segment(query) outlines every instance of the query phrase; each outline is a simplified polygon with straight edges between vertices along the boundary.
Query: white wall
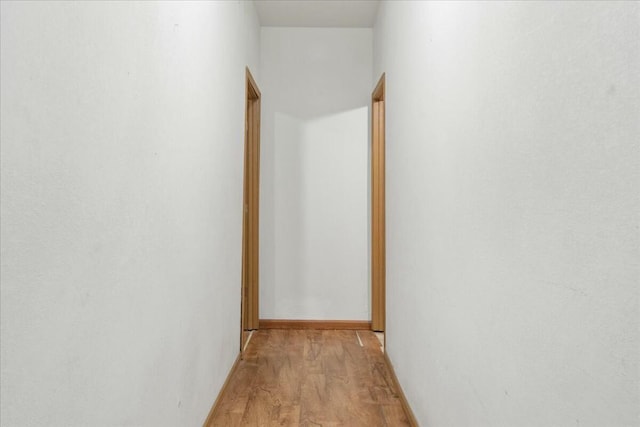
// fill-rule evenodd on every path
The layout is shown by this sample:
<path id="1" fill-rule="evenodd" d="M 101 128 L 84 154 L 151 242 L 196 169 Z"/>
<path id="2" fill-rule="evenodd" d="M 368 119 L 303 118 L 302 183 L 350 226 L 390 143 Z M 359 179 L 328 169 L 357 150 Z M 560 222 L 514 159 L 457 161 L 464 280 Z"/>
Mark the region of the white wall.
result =
<path id="1" fill-rule="evenodd" d="M 640 44 L 638 3 L 422 2 L 391 1 L 382 3 L 374 33 L 374 75 L 387 71 L 387 285 L 388 289 L 387 346 L 401 383 L 422 426 L 637 426 L 639 413 L 639 238 Z"/>
<path id="2" fill-rule="evenodd" d="M 292 28 L 263 27 L 261 31 L 262 112 L 261 173 L 260 317 L 292 319 L 369 319 L 368 246 L 368 107 L 372 84 L 372 29 Z"/>
<path id="3" fill-rule="evenodd" d="M 273 298 L 273 305 L 263 304 L 263 318 L 269 308 L 275 318 L 306 319 L 369 319 L 369 293 L 367 261 L 367 240 L 367 173 L 368 107 L 307 121 L 280 113 L 275 114 L 274 134 L 276 143 L 274 176 L 275 232 L 275 257 L 276 286 L 264 292 Z"/>
<path id="4" fill-rule="evenodd" d="M 196 3 L 96 2 L 76 3 L 1 3 L 1 372 L 1 425 L 110 426 L 201 425 L 237 355 L 239 342 L 244 95 L 244 68 L 248 63 L 258 80 L 259 24 L 251 1 Z"/>

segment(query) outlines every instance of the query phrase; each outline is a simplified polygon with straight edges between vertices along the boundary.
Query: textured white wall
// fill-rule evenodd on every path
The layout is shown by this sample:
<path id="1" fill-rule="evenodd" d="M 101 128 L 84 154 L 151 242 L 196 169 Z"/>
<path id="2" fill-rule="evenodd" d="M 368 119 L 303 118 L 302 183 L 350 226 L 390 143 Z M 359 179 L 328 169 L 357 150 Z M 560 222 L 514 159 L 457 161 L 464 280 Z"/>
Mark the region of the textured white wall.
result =
<path id="1" fill-rule="evenodd" d="M 374 75 L 387 71 L 387 221 L 388 350 L 405 391 L 420 422 L 424 426 L 627 426 L 639 424 L 639 242 L 640 40 L 638 3 L 422 2 L 383 2 L 374 31 Z"/>
<path id="2" fill-rule="evenodd" d="M 262 114 L 261 169 L 260 318 L 311 319 L 369 319 L 367 186 L 368 172 L 368 106 L 371 89 L 372 49 L 372 29 L 339 29 L 263 27 L 261 31 Z"/>
<path id="3" fill-rule="evenodd" d="M 238 352 L 240 291 L 244 106 L 244 68 L 248 63 L 258 80 L 259 24 L 251 1 L 196 3 L 96 2 L 76 3 L 1 3 L 1 424 L 8 426 L 201 425 Z"/>

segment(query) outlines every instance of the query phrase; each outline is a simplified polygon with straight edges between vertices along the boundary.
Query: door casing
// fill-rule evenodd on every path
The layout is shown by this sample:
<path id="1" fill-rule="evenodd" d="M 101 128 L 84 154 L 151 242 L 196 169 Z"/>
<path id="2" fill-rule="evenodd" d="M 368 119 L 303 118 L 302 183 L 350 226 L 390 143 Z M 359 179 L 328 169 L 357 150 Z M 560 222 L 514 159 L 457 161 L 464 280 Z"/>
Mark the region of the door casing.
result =
<path id="1" fill-rule="evenodd" d="M 249 335 L 248 331 L 258 329 L 259 321 L 259 198 L 260 164 L 260 113 L 261 93 L 255 81 L 248 68 L 246 68 L 246 96 L 245 119 L 244 181 L 243 190 L 243 216 L 242 261 L 241 314 L 241 327 L 240 350 L 243 351 Z"/>
<path id="2" fill-rule="evenodd" d="M 383 73 L 372 94 L 371 169 L 371 201 L 372 205 L 371 214 L 371 278 L 372 282 L 371 301 L 372 330 L 385 332 L 386 322 L 386 251 L 385 196 L 385 74 Z"/>

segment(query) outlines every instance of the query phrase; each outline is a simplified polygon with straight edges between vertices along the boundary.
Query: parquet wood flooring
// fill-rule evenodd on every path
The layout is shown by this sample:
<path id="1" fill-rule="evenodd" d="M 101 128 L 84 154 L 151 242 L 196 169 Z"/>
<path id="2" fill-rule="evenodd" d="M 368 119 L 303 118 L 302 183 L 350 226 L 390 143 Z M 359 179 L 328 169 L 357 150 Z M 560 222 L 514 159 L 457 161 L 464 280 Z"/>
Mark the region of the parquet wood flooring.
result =
<path id="1" fill-rule="evenodd" d="M 357 331 L 362 342 L 361 346 L 354 330 L 288 330 L 268 329 L 255 332 L 246 350 L 245 355 L 231 379 L 208 426 L 368 426 L 401 426 L 410 425 L 396 392 L 376 336 L 371 331 Z"/>

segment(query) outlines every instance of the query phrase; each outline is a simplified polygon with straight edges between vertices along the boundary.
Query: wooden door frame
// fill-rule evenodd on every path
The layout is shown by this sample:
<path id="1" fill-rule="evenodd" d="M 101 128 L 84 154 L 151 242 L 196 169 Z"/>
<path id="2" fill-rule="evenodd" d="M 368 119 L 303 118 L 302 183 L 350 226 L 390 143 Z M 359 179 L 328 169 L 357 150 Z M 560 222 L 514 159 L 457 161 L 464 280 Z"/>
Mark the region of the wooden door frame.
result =
<path id="1" fill-rule="evenodd" d="M 260 113 L 261 93 L 248 67 L 246 68 L 245 125 L 243 200 L 242 263 L 241 290 L 241 312 L 240 351 L 243 352 L 248 335 L 245 331 L 258 329 L 259 323 L 259 189 L 260 167 Z"/>
<path id="2" fill-rule="evenodd" d="M 371 148 L 371 268 L 371 310 L 372 330 L 385 332 L 386 328 L 386 267 L 385 180 L 385 74 L 383 73 L 372 93 Z"/>

